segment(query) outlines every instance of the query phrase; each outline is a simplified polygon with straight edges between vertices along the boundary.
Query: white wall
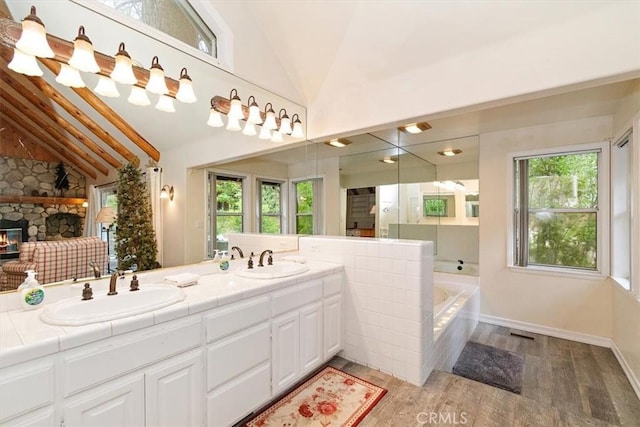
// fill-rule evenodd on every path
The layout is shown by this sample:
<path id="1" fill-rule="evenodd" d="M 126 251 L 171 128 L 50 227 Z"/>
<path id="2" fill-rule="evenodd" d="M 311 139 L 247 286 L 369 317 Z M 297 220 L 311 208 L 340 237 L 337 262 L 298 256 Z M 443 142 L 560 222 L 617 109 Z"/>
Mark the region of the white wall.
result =
<path id="1" fill-rule="evenodd" d="M 507 269 L 507 224 L 512 220 L 508 205 L 511 178 L 508 174 L 508 153 L 541 148 L 603 141 L 612 137 L 611 117 L 607 116 L 504 131 L 480 135 L 480 193 L 482 197 L 482 211 L 479 234 L 480 256 L 481 315 L 485 315 L 528 323 L 599 337 L 612 337 L 612 301 L 611 286 L 608 280 L 590 280 L 579 278 L 516 272 Z"/>

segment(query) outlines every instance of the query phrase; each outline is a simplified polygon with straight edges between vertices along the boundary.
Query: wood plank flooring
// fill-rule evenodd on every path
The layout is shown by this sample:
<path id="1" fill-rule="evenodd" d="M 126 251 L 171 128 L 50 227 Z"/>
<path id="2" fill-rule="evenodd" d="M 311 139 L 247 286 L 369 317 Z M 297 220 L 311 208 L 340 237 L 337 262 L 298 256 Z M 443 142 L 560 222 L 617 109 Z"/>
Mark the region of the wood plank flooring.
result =
<path id="1" fill-rule="evenodd" d="M 331 360 L 331 365 L 388 389 L 388 393 L 361 423 L 360 427 L 461 425 L 485 427 L 496 426 L 621 426 L 640 427 L 640 402 L 610 349 L 486 324 L 480 322 L 470 340 L 525 355 L 522 395 L 518 395 L 442 371 L 433 371 L 424 386 L 418 387 L 376 370 L 337 357 Z M 533 340 L 512 336 L 511 332 L 533 337 Z"/>

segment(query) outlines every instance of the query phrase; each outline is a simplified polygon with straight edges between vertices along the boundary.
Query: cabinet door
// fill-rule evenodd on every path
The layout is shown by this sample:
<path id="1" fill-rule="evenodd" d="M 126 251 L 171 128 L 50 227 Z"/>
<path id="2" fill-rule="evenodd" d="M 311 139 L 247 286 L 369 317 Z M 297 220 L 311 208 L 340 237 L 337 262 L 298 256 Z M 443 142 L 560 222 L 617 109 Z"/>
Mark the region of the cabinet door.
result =
<path id="1" fill-rule="evenodd" d="M 144 379 L 142 375 L 136 375 L 113 381 L 104 385 L 90 389 L 65 402 L 64 407 L 64 415 L 65 427 L 85 426 L 100 427 L 127 426 L 141 426 L 145 425 L 144 400 Z"/>
<path id="2" fill-rule="evenodd" d="M 323 338 L 322 334 L 323 326 L 323 313 L 322 300 L 311 304 L 300 309 L 300 370 L 303 375 L 321 364 L 323 360 Z"/>
<path id="3" fill-rule="evenodd" d="M 341 293 L 332 297 L 328 298 L 324 301 L 324 358 L 327 360 L 339 352 L 342 348 L 342 298 Z"/>
<path id="4" fill-rule="evenodd" d="M 201 349 L 174 358 L 166 362 L 161 363 L 146 371 L 145 378 L 145 398 L 146 426 L 165 426 L 169 427 L 182 425 L 187 426 L 201 426 L 203 421 L 204 387 L 204 375 Z"/>
<path id="5" fill-rule="evenodd" d="M 297 379 L 299 371 L 299 316 L 298 311 L 295 311 L 275 318 L 272 323 L 272 389 L 273 395 L 275 395 L 290 385 Z"/>

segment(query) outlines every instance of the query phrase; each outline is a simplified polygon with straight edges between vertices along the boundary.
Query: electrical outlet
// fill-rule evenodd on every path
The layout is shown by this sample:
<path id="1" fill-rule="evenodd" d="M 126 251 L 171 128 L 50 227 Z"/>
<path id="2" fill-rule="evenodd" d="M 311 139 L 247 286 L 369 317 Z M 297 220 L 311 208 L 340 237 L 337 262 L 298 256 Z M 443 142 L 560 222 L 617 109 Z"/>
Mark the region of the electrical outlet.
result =
<path id="1" fill-rule="evenodd" d="M 312 244 L 310 248 L 312 253 L 318 253 L 320 252 L 320 248 L 318 244 Z"/>

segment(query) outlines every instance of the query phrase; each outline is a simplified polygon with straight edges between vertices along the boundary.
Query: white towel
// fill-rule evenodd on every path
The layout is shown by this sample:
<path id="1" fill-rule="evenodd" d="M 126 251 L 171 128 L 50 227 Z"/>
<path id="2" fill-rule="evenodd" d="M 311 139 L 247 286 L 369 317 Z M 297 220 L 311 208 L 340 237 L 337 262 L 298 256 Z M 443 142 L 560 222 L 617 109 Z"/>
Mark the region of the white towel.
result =
<path id="1" fill-rule="evenodd" d="M 281 261 L 292 262 L 301 264 L 305 264 L 306 262 L 306 258 L 302 256 L 291 255 L 289 256 L 285 256 L 281 258 Z"/>
<path id="2" fill-rule="evenodd" d="M 166 283 L 180 287 L 184 287 L 193 285 L 197 284 L 200 277 L 198 274 L 188 273 L 179 273 L 181 274 L 170 275 L 165 277 L 164 280 Z"/>

